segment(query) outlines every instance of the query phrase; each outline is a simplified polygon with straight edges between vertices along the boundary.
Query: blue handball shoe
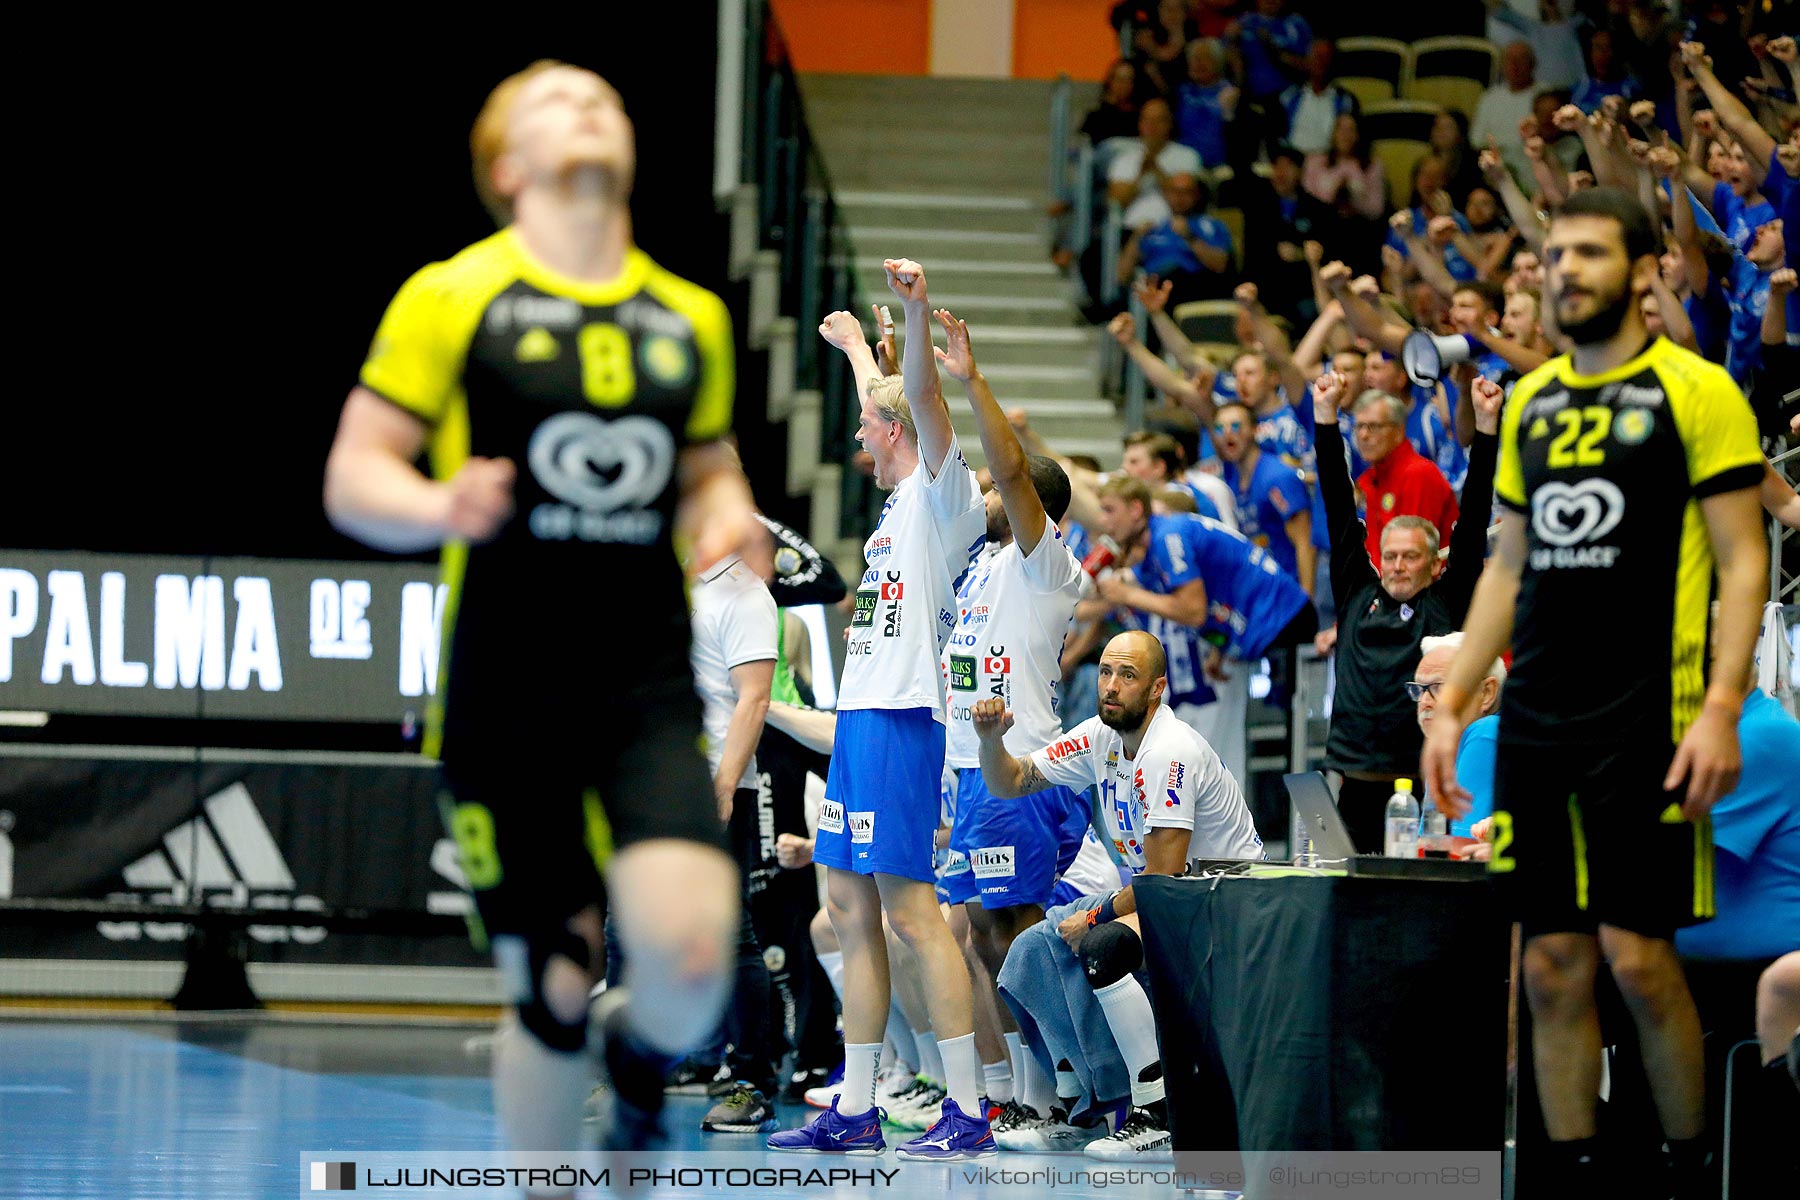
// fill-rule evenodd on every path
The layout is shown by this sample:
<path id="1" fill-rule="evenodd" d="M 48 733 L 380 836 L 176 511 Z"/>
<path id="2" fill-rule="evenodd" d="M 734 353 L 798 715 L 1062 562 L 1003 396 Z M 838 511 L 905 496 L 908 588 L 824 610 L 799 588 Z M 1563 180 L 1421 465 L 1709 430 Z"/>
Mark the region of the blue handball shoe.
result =
<path id="1" fill-rule="evenodd" d="M 945 1161 L 986 1158 L 997 1155 L 998 1149 L 988 1121 L 984 1117 L 965 1115 L 952 1099 L 946 1098 L 942 1103 L 942 1115 L 938 1122 L 919 1137 L 900 1146 L 897 1151 L 898 1157 L 905 1159 Z"/>
<path id="2" fill-rule="evenodd" d="M 801 1128 L 777 1132 L 768 1138 L 766 1145 L 770 1150 L 794 1152 L 863 1155 L 879 1155 L 887 1148 L 880 1128 L 887 1115 L 879 1107 L 854 1117 L 845 1117 L 837 1111 L 838 1097 L 834 1095 L 829 1109 Z"/>

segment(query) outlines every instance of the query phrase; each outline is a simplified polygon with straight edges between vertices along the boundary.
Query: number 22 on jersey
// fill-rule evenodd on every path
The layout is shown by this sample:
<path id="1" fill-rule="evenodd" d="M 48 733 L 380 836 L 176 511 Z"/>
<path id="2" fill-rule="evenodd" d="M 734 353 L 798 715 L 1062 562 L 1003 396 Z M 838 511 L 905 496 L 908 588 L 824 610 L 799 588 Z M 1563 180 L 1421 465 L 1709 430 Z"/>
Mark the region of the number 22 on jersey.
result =
<path id="1" fill-rule="evenodd" d="M 1548 448 L 1547 463 L 1553 470 L 1576 466 L 1598 466 L 1605 461 L 1605 452 L 1598 446 L 1611 429 L 1612 409 L 1602 405 L 1592 405 L 1579 409 L 1567 408 L 1555 413 L 1556 422 L 1563 428 Z"/>

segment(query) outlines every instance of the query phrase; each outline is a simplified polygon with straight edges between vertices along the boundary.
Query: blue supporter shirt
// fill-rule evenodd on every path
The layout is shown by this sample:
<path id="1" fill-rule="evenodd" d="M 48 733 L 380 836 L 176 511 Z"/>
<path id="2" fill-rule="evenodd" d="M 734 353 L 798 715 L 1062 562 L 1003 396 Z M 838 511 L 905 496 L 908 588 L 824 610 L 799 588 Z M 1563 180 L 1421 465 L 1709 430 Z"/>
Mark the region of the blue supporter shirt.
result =
<path id="1" fill-rule="evenodd" d="M 1407 417 L 1406 436 L 1420 455 L 1436 464 L 1454 490 L 1459 491 L 1467 471 L 1467 459 L 1465 450 L 1447 428 L 1432 401 L 1433 389 L 1414 384 L 1412 407 Z M 1455 389 L 1445 382 L 1447 397 L 1453 409 L 1456 402 Z"/>
<path id="2" fill-rule="evenodd" d="M 1181 237 L 1170 221 L 1163 221 L 1145 231 L 1139 243 L 1140 262 L 1147 273 L 1165 277 L 1177 272 L 1197 273 L 1206 269 L 1186 238 Z M 1233 245 L 1229 231 L 1223 223 L 1209 216 L 1195 214 L 1187 218 L 1192 235 L 1209 246 L 1231 254 Z"/>
<path id="3" fill-rule="evenodd" d="M 1771 273 L 1762 271 L 1740 253 L 1735 258 L 1730 276 L 1724 289 L 1724 297 L 1729 310 L 1728 343 L 1725 364 L 1727 370 L 1740 387 L 1747 387 L 1751 374 L 1762 365 L 1761 324 L 1769 300 Z"/>
<path id="4" fill-rule="evenodd" d="M 1259 454 L 1254 471 L 1247 475 L 1234 464 L 1225 463 L 1223 478 L 1234 489 L 1240 533 L 1274 559 L 1280 569 L 1298 579 L 1297 551 L 1286 530 L 1286 522 L 1301 510 L 1310 511 L 1311 503 L 1308 491 L 1297 469 L 1267 452 Z"/>
<path id="5" fill-rule="evenodd" d="M 1730 309 L 1726 299 L 1726 288 L 1710 284 L 1704 297 L 1691 292 L 1682 304 L 1693 328 L 1698 352 L 1709 361 L 1720 363 L 1724 361 L 1731 319 Z"/>
<path id="6" fill-rule="evenodd" d="M 1472 282 L 1480 276 L 1477 268 L 1464 257 L 1453 243 L 1444 250 L 1444 265 L 1452 277 L 1459 282 Z M 1414 235 L 1421 238 L 1425 237 L 1431 215 L 1420 205 L 1409 210 L 1412 217 Z M 1387 234 L 1387 244 L 1395 248 L 1404 256 L 1408 254 L 1406 242 L 1395 232 L 1390 229 Z M 1460 211 L 1451 214 L 1461 232 L 1468 234 L 1472 232 L 1470 225 Z"/>
<path id="7" fill-rule="evenodd" d="M 1253 662 L 1261 657 L 1268 644 L 1310 601 L 1293 577 L 1282 572 L 1273 559 L 1238 533 L 1207 519 L 1184 514 L 1150 517 L 1146 555 L 1134 570 L 1142 587 L 1159 594 L 1171 594 L 1193 579 L 1203 580 L 1209 613 L 1199 632 L 1233 658 Z"/>
<path id="8" fill-rule="evenodd" d="M 1756 228 L 1777 219 L 1778 214 L 1774 205 L 1767 198 L 1753 205 L 1738 201 L 1732 211 L 1729 223 L 1722 222 L 1727 237 L 1739 253 L 1747 252 L 1753 240 Z"/>
<path id="9" fill-rule="evenodd" d="M 1195 150 L 1204 165 L 1210 168 L 1223 165 L 1226 160 L 1225 128 L 1228 123 L 1220 99 L 1221 92 L 1230 84 L 1222 79 L 1213 85 L 1202 85 L 1190 80 L 1180 86 L 1175 97 L 1174 112 L 1177 140 Z"/>
<path id="10" fill-rule="evenodd" d="M 1715 920 L 1677 931 L 1676 944 L 1681 955 L 1705 958 L 1766 958 L 1800 948 L 1800 769 L 1800 726 L 1769 694 L 1754 689 L 1746 700 L 1738 726 L 1743 765 L 1738 786 L 1713 808 Z"/>
<path id="11" fill-rule="evenodd" d="M 1310 48 L 1313 34 L 1304 18 L 1292 13 L 1272 18 L 1252 11 L 1239 19 L 1239 45 L 1245 64 L 1247 92 L 1251 97 L 1262 98 L 1281 93 L 1292 83 L 1291 78 L 1277 65 L 1278 61 L 1264 44 L 1263 34 L 1274 48 L 1303 57 Z"/>
<path id="12" fill-rule="evenodd" d="M 1614 81 L 1597 80 L 1587 75 L 1573 89 L 1570 102 L 1581 109 L 1584 114 L 1591 114 L 1601 109 L 1603 99 L 1610 96 L 1620 96 L 1629 101 L 1637 99 L 1639 92 L 1634 80 L 1627 74 Z"/>
<path id="13" fill-rule="evenodd" d="M 1494 780 L 1499 720 L 1498 714 L 1490 714 L 1471 723 L 1466 727 L 1460 740 L 1454 767 L 1457 783 L 1471 794 L 1471 809 L 1467 815 L 1450 823 L 1448 833 L 1460 837 L 1473 837 L 1472 829 L 1475 824 L 1491 816 L 1494 808 Z"/>

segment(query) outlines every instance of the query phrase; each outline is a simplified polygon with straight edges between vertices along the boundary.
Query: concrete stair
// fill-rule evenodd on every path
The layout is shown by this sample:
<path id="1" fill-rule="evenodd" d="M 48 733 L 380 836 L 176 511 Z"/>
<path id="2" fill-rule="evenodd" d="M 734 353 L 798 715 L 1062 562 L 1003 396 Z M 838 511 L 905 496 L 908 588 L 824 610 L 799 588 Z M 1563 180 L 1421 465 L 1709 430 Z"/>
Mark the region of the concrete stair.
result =
<path id="1" fill-rule="evenodd" d="M 1092 454 L 1108 466 L 1118 463 L 1122 427 L 1117 407 L 1100 392 L 1101 332 L 1085 324 L 1074 306 L 1070 282 L 1049 263 L 1050 226 L 1046 211 L 1051 84 L 1031 81 L 809 75 L 800 77 L 803 101 L 853 247 L 853 267 L 865 302 L 895 304 L 880 265 L 888 257 L 911 257 L 925 265 L 933 302 L 969 322 L 977 360 L 1003 407 L 1025 407 L 1034 426 L 1059 452 Z M 972 463 L 983 461 L 978 439 L 960 387 L 947 380 L 952 418 Z M 871 314 L 858 313 L 873 336 Z"/>

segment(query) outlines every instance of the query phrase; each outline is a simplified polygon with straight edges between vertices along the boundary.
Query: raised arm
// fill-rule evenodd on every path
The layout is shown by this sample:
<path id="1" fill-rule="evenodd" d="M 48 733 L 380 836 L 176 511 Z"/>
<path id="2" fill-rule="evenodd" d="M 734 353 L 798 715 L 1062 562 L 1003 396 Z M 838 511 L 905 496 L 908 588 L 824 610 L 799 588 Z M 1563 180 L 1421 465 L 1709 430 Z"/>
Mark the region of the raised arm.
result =
<path id="1" fill-rule="evenodd" d="M 1172 369 L 1137 338 L 1135 321 L 1129 313 L 1120 313 L 1108 324 L 1108 331 L 1142 371 L 1153 387 L 1174 399 L 1179 404 L 1199 414 L 1203 420 L 1210 421 L 1212 406 L 1211 387 L 1201 388 Z"/>
<path id="2" fill-rule="evenodd" d="M 1398 354 L 1411 328 L 1398 322 L 1390 322 L 1383 313 L 1350 286 L 1351 274 L 1349 267 L 1342 262 L 1332 262 L 1322 269 L 1321 277 L 1339 304 L 1351 328 L 1356 334 L 1367 338 L 1385 353 Z"/>
<path id="3" fill-rule="evenodd" d="M 1481 171 L 1489 186 L 1496 189 L 1515 227 L 1533 251 L 1541 251 L 1544 237 L 1543 222 L 1507 167 L 1492 139 L 1481 153 L 1478 160 Z M 1542 152 L 1542 139 L 1538 138 L 1538 149 Z"/>
<path id="4" fill-rule="evenodd" d="M 1783 267 L 1771 273 L 1769 295 L 1761 325 L 1761 343 L 1766 346 L 1776 346 L 1785 345 L 1788 332 L 1786 318 L 1787 298 L 1796 288 L 1796 272 L 1793 268 Z M 1800 238 L 1800 230 L 1794 235 Z"/>
<path id="5" fill-rule="evenodd" d="M 1755 119 L 1747 107 L 1713 74 L 1711 57 L 1706 55 L 1704 44 L 1696 42 L 1682 42 L 1679 48 L 1683 64 L 1705 94 L 1716 117 L 1743 146 L 1748 162 L 1764 170 L 1776 147 L 1775 139 Z"/>
<path id="6" fill-rule="evenodd" d="M 844 354 L 850 364 L 859 402 L 867 395 L 869 384 L 883 377 L 883 372 L 867 342 L 861 325 L 851 312 L 840 310 L 827 315 L 818 328 L 821 337 Z"/>
<path id="7" fill-rule="evenodd" d="M 910 259 L 888 259 L 883 263 L 890 289 L 901 299 L 907 333 L 902 355 L 902 378 L 917 431 L 920 457 L 934 478 L 942 468 L 955 434 L 943 395 L 932 347 L 926 278 L 922 266 Z"/>
<path id="8" fill-rule="evenodd" d="M 1445 265 L 1442 249 L 1438 239 L 1443 236 L 1441 222 L 1448 222 L 1451 228 L 1455 227 L 1454 218 L 1433 216 L 1427 228 L 1432 231 L 1428 237 L 1420 237 L 1414 231 L 1411 210 L 1401 210 L 1390 217 L 1390 226 L 1406 247 L 1410 261 L 1423 280 L 1447 299 L 1454 294 L 1457 284 Z"/>
<path id="9" fill-rule="evenodd" d="M 469 458 L 451 480 L 442 483 L 427 478 L 413 465 L 424 447 L 429 432 L 425 422 L 359 384 L 349 393 L 326 464 L 323 505 L 331 524 L 341 532 L 369 546 L 395 553 L 415 553 L 455 539 L 481 543 L 495 536 L 513 513 L 514 464 L 508 459 Z"/>
<path id="10" fill-rule="evenodd" d="M 1469 466 L 1460 503 L 1460 514 L 1449 539 L 1449 559 L 1443 576 L 1437 586 L 1443 594 L 1453 621 L 1460 619 L 1467 610 L 1486 559 L 1488 538 L 1487 521 L 1491 510 L 1498 446 L 1499 420 L 1505 396 L 1500 386 L 1477 376 L 1469 389 L 1475 417 L 1475 435 L 1470 448 Z"/>
<path id="11" fill-rule="evenodd" d="M 942 372 L 964 383 L 977 426 L 987 464 L 1000 495 L 1019 551 L 1029 558 L 1050 522 L 1031 479 L 1027 455 L 974 360 L 967 323 L 958 319 L 946 310 L 938 310 L 935 315 L 947 334 L 947 350 L 933 349 Z"/>
<path id="12" fill-rule="evenodd" d="M 1006 751 L 1003 739 L 1014 723 L 1013 714 L 1006 710 L 1003 698 L 992 697 L 976 702 L 971 708 L 971 720 L 979 741 L 979 752 L 984 786 L 996 799 L 1010 799 L 1033 794 L 1051 786 L 1028 756 L 1014 756 Z"/>
<path id="13" fill-rule="evenodd" d="M 1311 325 L 1293 354 L 1293 360 L 1304 376 L 1316 376 L 1323 367 L 1325 356 L 1336 348 L 1335 343 L 1348 340 L 1343 331 L 1343 306 L 1325 291 L 1326 301 L 1319 306 L 1319 315 Z M 1319 288 L 1324 291 L 1322 283 Z"/>
<path id="14" fill-rule="evenodd" d="M 1694 295 L 1704 297 L 1708 294 L 1711 283 L 1706 257 L 1701 248 L 1697 223 L 1692 209 L 1693 193 L 1688 189 L 1677 184 L 1674 189 L 1671 217 L 1674 235 L 1683 259 L 1689 287 Z"/>
<path id="15" fill-rule="evenodd" d="M 1652 277 L 1651 289 L 1658 302 L 1658 310 L 1663 322 L 1666 334 L 1671 341 L 1695 353 L 1699 353 L 1697 337 L 1685 306 L 1664 281 L 1660 269 Z"/>
<path id="16" fill-rule="evenodd" d="M 1307 380 L 1295 362 L 1287 337 L 1271 319 L 1259 300 L 1257 285 L 1250 281 L 1238 285 L 1233 296 L 1248 316 L 1254 336 L 1273 365 L 1291 403 L 1297 403 L 1305 391 Z"/>
<path id="17" fill-rule="evenodd" d="M 1366 550 L 1366 528 L 1356 512 L 1354 485 L 1350 476 L 1336 413 L 1352 383 L 1338 372 L 1325 372 L 1313 383 L 1314 435 L 1318 481 L 1327 516 L 1331 550 L 1331 583 L 1340 613 L 1351 594 L 1378 578 Z"/>
<path id="18" fill-rule="evenodd" d="M 1197 364 L 1207 362 L 1204 356 L 1166 310 L 1173 282 L 1160 280 L 1155 276 L 1150 276 L 1134 284 L 1134 293 L 1149 315 L 1152 325 L 1165 352 L 1174 356 L 1182 369 L 1191 372 L 1195 370 Z"/>

